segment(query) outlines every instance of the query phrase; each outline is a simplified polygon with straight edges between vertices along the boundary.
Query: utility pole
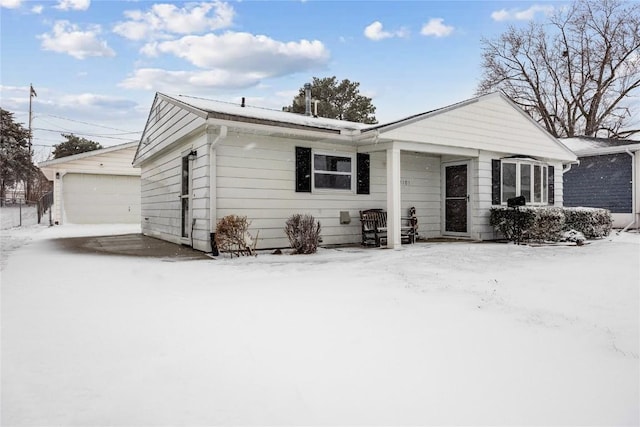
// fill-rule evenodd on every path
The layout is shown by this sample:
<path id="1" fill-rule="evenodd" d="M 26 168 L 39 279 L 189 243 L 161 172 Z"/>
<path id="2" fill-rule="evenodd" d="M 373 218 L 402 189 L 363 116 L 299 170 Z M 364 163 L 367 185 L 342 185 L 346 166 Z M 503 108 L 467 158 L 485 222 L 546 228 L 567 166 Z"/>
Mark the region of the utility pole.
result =
<path id="1" fill-rule="evenodd" d="M 30 159 L 31 163 L 33 160 L 32 137 L 32 100 L 34 96 L 37 97 L 37 94 L 34 89 L 32 84 L 30 82 L 29 107 L 29 133 L 28 146 Z M 27 203 L 31 196 L 31 175 L 30 173 L 25 185 L 25 200 Z"/>
<path id="2" fill-rule="evenodd" d="M 32 148 L 32 100 L 34 96 L 37 97 L 37 94 L 34 89 L 32 84 L 30 84 L 29 106 L 29 153 L 31 157 L 33 155 Z"/>

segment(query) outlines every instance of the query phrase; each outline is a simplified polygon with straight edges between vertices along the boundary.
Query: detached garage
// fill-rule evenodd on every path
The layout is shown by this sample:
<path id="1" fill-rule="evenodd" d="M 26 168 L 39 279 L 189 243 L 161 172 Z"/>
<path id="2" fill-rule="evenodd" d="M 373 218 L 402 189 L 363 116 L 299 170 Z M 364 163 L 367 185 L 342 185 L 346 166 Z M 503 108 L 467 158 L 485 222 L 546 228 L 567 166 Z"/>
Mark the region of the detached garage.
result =
<path id="1" fill-rule="evenodd" d="M 140 223 L 140 169 L 132 167 L 132 163 L 137 144 L 133 142 L 40 163 L 39 166 L 47 178 L 54 182 L 54 192 L 53 219 L 55 224 Z"/>

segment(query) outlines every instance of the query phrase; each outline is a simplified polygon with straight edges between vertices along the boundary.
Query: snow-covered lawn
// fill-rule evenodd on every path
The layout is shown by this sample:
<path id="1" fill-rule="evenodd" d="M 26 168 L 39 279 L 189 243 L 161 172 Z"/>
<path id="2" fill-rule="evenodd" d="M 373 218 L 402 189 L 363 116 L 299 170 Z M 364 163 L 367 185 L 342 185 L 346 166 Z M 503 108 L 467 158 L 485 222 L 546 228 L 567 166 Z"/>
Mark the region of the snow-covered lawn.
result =
<path id="1" fill-rule="evenodd" d="M 155 259 L 73 254 L 55 251 L 50 238 L 104 232 L 104 227 L 31 227 L 24 245 L 9 253 L 2 272 L 2 425 L 114 426 L 193 425 L 434 425 L 639 425 L 639 324 L 640 234 L 624 233 L 583 246 L 521 246 L 491 243 L 430 243 L 405 246 L 400 250 L 324 249 L 312 257 L 262 254 L 256 258 L 171 262 Z"/>

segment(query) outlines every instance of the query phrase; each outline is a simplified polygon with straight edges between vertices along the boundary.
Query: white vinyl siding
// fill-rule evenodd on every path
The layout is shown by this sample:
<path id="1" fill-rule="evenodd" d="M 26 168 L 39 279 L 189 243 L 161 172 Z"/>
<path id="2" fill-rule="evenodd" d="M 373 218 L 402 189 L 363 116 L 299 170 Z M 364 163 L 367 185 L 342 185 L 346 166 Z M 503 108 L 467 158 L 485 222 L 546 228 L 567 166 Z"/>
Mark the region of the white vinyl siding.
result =
<path id="1" fill-rule="evenodd" d="M 205 251 L 209 250 L 209 152 L 204 132 L 184 139 L 182 143 L 177 145 L 148 161 L 142 169 L 141 205 L 142 230 L 144 234 L 160 238 L 177 243 L 181 243 L 182 225 L 181 221 L 182 165 L 182 152 L 193 150 L 198 152 L 193 162 L 193 167 L 191 176 L 192 184 L 192 217 L 196 220 L 193 230 L 194 248 Z"/>
<path id="2" fill-rule="evenodd" d="M 388 130 L 381 129 L 380 138 L 401 141 L 436 144 L 444 146 L 486 150 L 501 153 L 516 153 L 536 158 L 549 158 L 570 161 L 575 158 L 562 145 L 529 119 L 524 112 L 519 111 L 498 95 L 486 97 L 456 108 L 445 109 L 441 112 L 436 112 L 421 120 Z"/>
<path id="3" fill-rule="evenodd" d="M 259 248 L 288 247 L 288 242 L 283 230 L 287 218 L 296 213 L 311 214 L 321 222 L 323 245 L 352 243 L 357 245 L 361 239 L 360 210 L 375 208 L 386 209 L 386 157 L 384 152 L 372 153 L 370 159 L 370 195 L 357 195 L 350 191 L 323 190 L 312 193 L 295 193 L 295 146 L 307 146 L 318 152 L 336 153 L 341 156 L 346 147 L 323 143 L 312 143 L 266 137 L 249 137 L 231 133 L 216 149 L 217 167 L 217 218 L 232 214 L 246 216 L 252 222 L 251 229 L 254 234 L 259 230 Z M 439 205 L 431 207 L 431 202 L 439 203 L 440 193 L 439 158 L 403 153 L 402 160 L 404 184 L 402 202 L 403 216 L 410 206 L 416 206 L 420 227 L 419 231 L 433 235 L 435 229 L 439 230 Z M 340 224 L 340 211 L 348 211 L 351 218 L 351 224 Z M 355 150 L 350 153 L 355 160 Z"/>
<path id="4" fill-rule="evenodd" d="M 179 140 L 190 137 L 195 133 L 201 132 L 200 127 L 205 123 L 205 119 L 190 111 L 163 100 L 161 97 L 157 97 L 151 111 L 146 125 L 144 134 L 136 156 L 136 164 L 148 159 L 162 151 L 172 144 Z M 156 117 L 161 118 L 161 120 L 156 120 Z"/>

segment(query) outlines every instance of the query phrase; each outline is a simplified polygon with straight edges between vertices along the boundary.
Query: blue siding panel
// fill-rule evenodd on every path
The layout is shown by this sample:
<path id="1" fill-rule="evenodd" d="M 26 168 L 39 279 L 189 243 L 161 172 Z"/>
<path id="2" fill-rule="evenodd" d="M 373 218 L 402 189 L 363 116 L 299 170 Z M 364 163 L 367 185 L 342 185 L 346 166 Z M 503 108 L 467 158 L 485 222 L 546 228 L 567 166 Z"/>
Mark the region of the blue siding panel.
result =
<path id="1" fill-rule="evenodd" d="M 603 208 L 609 209 L 612 213 L 630 213 L 632 209 L 632 159 L 628 154 L 624 153 L 585 157 L 580 158 L 580 165 L 574 165 L 570 171 L 564 174 L 563 178 L 564 186 L 564 206 L 575 207 L 579 206 Z"/>

